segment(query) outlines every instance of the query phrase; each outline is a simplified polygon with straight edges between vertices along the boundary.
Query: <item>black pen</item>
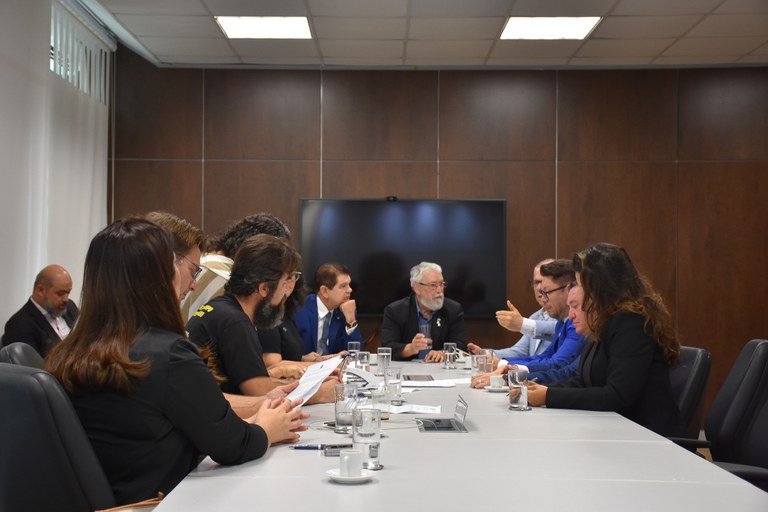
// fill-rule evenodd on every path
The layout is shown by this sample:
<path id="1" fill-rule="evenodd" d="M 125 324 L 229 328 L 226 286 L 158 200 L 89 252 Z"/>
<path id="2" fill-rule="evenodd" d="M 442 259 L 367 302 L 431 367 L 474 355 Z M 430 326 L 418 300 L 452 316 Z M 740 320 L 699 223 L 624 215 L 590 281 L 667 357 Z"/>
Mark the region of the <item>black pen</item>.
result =
<path id="1" fill-rule="evenodd" d="M 289 449 L 302 450 L 323 450 L 327 447 L 340 448 L 350 448 L 353 446 L 350 444 L 329 444 L 322 443 L 318 444 L 299 444 L 289 445 Z"/>

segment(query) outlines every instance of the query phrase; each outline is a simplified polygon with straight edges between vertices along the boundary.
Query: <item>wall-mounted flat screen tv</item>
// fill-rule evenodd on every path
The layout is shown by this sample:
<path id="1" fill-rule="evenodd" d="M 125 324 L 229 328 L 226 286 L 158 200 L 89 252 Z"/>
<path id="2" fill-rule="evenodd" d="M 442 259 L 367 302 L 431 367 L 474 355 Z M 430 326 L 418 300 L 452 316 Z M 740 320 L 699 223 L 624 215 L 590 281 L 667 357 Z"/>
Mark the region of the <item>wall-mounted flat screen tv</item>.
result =
<path id="1" fill-rule="evenodd" d="M 445 295 L 461 303 L 467 317 L 486 317 L 505 307 L 506 289 L 506 202 L 502 200 L 390 200 L 303 199 L 301 203 L 300 233 L 299 242 L 307 284 L 313 283 L 315 271 L 320 264 L 328 262 L 341 262 L 350 268 L 354 298 L 360 315 L 381 315 L 386 304 L 410 294 L 409 269 L 423 260 L 441 264 L 447 286 Z"/>

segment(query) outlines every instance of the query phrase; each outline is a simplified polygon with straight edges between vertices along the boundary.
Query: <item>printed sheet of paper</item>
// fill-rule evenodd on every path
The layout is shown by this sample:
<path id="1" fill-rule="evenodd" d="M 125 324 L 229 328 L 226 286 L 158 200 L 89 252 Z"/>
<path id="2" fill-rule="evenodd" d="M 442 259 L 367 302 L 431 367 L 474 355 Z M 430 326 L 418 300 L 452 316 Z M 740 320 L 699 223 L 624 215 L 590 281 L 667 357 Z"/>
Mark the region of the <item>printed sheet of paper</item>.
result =
<path id="1" fill-rule="evenodd" d="M 302 399 L 306 402 L 309 398 L 315 394 L 325 380 L 342 361 L 342 356 L 338 356 L 309 366 L 304 374 L 301 378 L 298 386 L 289 394 L 287 398 L 292 401 Z"/>

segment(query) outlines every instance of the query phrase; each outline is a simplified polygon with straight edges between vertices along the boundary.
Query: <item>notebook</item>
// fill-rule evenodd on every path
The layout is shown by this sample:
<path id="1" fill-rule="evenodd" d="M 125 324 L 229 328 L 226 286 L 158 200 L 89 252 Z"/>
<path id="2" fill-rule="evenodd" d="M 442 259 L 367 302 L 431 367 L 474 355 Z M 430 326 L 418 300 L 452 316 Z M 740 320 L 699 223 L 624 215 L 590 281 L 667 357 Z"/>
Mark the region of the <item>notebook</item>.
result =
<path id="1" fill-rule="evenodd" d="M 456 404 L 453 418 L 417 418 L 419 431 L 424 432 L 460 432 L 464 433 L 468 432 L 465 423 L 468 407 L 467 403 L 460 394 Z"/>

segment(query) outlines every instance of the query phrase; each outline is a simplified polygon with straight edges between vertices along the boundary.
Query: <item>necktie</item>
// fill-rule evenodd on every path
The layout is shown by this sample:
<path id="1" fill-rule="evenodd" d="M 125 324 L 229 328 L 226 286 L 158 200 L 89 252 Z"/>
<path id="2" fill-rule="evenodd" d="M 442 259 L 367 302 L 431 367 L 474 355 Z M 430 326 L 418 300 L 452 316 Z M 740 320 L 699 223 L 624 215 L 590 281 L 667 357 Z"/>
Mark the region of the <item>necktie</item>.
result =
<path id="1" fill-rule="evenodd" d="M 321 335 L 318 341 L 317 353 L 321 355 L 325 355 L 329 353 L 328 344 L 329 332 L 329 328 L 331 317 L 331 312 L 328 312 L 325 317 L 323 321 L 323 327 Z"/>

